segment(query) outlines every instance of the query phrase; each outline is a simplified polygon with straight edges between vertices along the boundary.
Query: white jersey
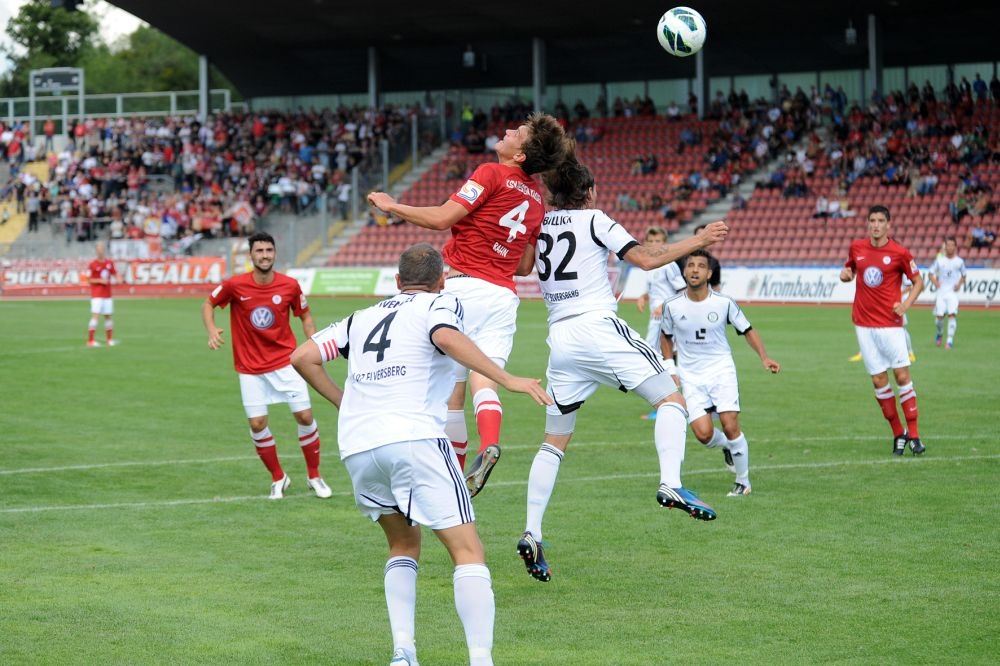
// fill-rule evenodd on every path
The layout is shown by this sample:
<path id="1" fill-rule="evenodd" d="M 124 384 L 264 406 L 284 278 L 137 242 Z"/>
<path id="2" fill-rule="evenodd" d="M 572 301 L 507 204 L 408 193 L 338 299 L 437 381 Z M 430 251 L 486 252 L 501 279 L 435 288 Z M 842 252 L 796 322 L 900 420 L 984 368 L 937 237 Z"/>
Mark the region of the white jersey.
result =
<path id="1" fill-rule="evenodd" d="M 739 334 L 745 334 L 752 326 L 738 305 L 732 298 L 709 289 L 707 297 L 701 301 L 692 301 L 685 291 L 665 303 L 661 327 L 663 333 L 672 338 L 677 355 L 677 365 L 683 382 L 688 382 L 690 378 L 735 371 L 735 365 L 726 333 L 726 325 L 731 324 Z"/>
<path id="2" fill-rule="evenodd" d="M 341 458 L 396 442 L 445 438 L 447 403 L 454 386 L 454 361 L 434 346 L 430 336 L 437 328 L 448 327 L 463 331 L 461 303 L 452 295 L 420 292 L 399 294 L 352 315 L 314 334 L 312 338 L 319 347 L 324 363 L 340 355 L 348 358 L 348 371 L 338 421 L 338 441 Z"/>
<path id="3" fill-rule="evenodd" d="M 944 255 L 937 256 L 930 269 L 930 273 L 934 274 L 937 278 L 940 284 L 938 292 L 953 292 L 955 287 L 966 274 L 966 267 L 963 259 L 957 255 L 951 258 Z"/>
<path id="4" fill-rule="evenodd" d="M 544 217 L 536 248 L 536 265 L 543 297 L 549 310 L 549 324 L 567 317 L 600 310 L 617 312 L 617 304 L 608 276 L 608 255 L 613 252 L 620 259 L 632 247 L 639 242 L 620 225 L 602 211 L 590 208 L 589 210 L 562 210 L 549 212 Z"/>
<path id="5" fill-rule="evenodd" d="M 647 272 L 647 292 L 649 296 L 649 307 L 650 311 L 661 305 L 687 287 L 682 273 L 676 262 L 670 262 L 664 266 Z"/>

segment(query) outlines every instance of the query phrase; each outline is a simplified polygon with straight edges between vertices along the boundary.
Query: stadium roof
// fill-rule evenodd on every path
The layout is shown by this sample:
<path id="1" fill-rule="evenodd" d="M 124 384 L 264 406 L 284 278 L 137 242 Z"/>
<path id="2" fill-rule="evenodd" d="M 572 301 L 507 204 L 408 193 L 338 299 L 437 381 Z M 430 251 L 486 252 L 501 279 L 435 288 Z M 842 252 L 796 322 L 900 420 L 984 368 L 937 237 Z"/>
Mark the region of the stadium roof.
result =
<path id="1" fill-rule="evenodd" d="M 377 48 L 382 91 L 405 91 L 532 85 L 532 38 L 541 37 L 545 44 L 547 85 L 694 77 L 694 59 L 673 58 L 660 49 L 654 34 L 658 18 L 671 4 L 663 1 L 629 0 L 621 4 L 591 0 L 541 0 L 527 3 L 477 2 L 449 0 L 389 0 L 342 2 L 331 0 L 212 0 L 111 0 L 115 4 L 209 58 L 248 97 L 301 94 L 357 93 L 368 90 L 368 47 Z M 710 30 L 704 58 L 708 76 L 867 68 L 867 16 L 877 15 L 883 39 L 882 64 L 886 67 L 963 62 L 992 62 L 999 57 L 995 33 L 1000 23 L 1000 9 L 985 0 L 844 0 L 838 1 L 780 0 L 758 3 L 741 0 L 708 0 L 691 4 L 704 15 Z M 476 68 L 463 68 L 462 55 L 468 44 L 479 55 Z M 845 44 L 845 30 L 850 21 L 858 31 L 857 45 Z M 981 73 L 988 80 L 994 74 L 990 69 Z"/>

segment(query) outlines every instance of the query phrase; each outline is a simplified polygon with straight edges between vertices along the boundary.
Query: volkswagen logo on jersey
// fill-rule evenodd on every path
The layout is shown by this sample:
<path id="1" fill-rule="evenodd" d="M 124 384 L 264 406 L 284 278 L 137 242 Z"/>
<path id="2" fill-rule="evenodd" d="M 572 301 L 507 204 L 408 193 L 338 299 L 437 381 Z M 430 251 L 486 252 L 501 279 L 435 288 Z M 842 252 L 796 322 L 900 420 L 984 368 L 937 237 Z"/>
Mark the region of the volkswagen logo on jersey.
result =
<path id="1" fill-rule="evenodd" d="M 864 282 L 868 287 L 875 288 L 882 284 L 883 280 L 883 275 L 882 270 L 874 266 L 872 266 L 865 269 L 863 276 Z"/>
<path id="2" fill-rule="evenodd" d="M 275 321 L 275 316 L 270 308 L 261 306 L 254 309 L 250 314 L 250 320 L 252 325 L 259 329 L 267 329 L 274 325 Z"/>

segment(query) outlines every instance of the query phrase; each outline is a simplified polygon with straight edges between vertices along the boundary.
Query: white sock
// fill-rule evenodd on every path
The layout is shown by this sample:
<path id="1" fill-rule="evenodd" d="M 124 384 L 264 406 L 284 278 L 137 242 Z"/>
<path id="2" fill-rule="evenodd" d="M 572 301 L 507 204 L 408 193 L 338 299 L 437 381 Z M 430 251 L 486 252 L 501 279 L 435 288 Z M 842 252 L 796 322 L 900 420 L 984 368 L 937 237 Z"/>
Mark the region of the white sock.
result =
<path id="1" fill-rule="evenodd" d="M 727 447 L 731 452 L 735 469 L 736 477 L 736 482 L 750 487 L 749 474 L 749 466 L 748 443 L 745 437 L 745 434 L 741 432 L 737 438 L 728 441 Z"/>
<path id="2" fill-rule="evenodd" d="M 492 649 L 495 617 L 495 604 L 491 581 L 490 571 L 485 564 L 468 564 L 456 566 L 453 577 L 455 606 L 464 628 L 470 659 L 470 666 L 493 666 L 491 653 Z"/>
<path id="3" fill-rule="evenodd" d="M 947 343 L 953 343 L 954 338 L 957 327 L 957 318 L 953 317 L 949 317 L 948 321 L 947 330 Z"/>
<path id="4" fill-rule="evenodd" d="M 262 431 L 256 433 L 251 430 L 250 433 L 252 440 L 256 447 L 263 448 L 275 445 L 274 439 L 269 427 L 265 427 Z"/>
<path id="5" fill-rule="evenodd" d="M 315 418 L 310 425 L 305 425 L 298 424 L 297 429 L 300 446 L 306 446 L 315 442 L 318 437 L 318 427 Z"/>
<path id="6" fill-rule="evenodd" d="M 726 447 L 728 440 L 723 432 L 717 428 L 714 428 L 712 437 L 709 442 L 705 443 L 704 446 L 710 449 L 722 447 Z"/>
<path id="7" fill-rule="evenodd" d="M 530 532 L 537 541 L 542 541 L 542 520 L 554 487 L 564 453 L 555 447 L 543 442 L 533 461 L 528 477 L 526 531 Z"/>
<path id="8" fill-rule="evenodd" d="M 943 320 L 939 318 L 935 320 L 937 336 L 939 336 L 940 337 L 943 333 Z"/>
<path id="9" fill-rule="evenodd" d="M 654 429 L 654 441 L 660 465 L 660 483 L 672 488 L 682 487 L 680 472 L 685 452 L 685 441 L 687 426 L 687 411 L 677 403 L 665 402 L 657 410 L 657 416 Z"/>
<path id="10" fill-rule="evenodd" d="M 466 455 L 468 450 L 468 430 L 465 418 L 464 410 L 448 410 L 446 420 L 445 433 L 451 442 L 456 455 L 459 456 Z"/>
<path id="11" fill-rule="evenodd" d="M 384 586 L 391 633 L 393 638 L 393 649 L 403 649 L 415 655 L 415 622 L 416 582 L 418 570 L 418 563 L 410 557 L 401 556 L 390 558 L 385 565 L 384 574 Z"/>

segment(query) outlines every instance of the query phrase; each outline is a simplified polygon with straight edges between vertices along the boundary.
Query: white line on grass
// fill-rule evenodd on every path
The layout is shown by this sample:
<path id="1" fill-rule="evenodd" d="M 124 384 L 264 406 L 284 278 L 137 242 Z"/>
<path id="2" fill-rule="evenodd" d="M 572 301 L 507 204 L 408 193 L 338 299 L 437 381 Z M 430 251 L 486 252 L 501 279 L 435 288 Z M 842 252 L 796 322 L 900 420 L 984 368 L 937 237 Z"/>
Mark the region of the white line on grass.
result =
<path id="1" fill-rule="evenodd" d="M 64 511 L 124 509 L 166 508 L 170 507 L 268 500 L 264 495 L 221 497 L 143 502 L 130 502 L 99 504 L 51 506 L 35 506 L 0 509 L 0 514 L 35 513 L 54 511 Z M 983 460 L 1000 460 L 1000 454 L 987 455 L 909 458 L 902 460 L 898 458 L 874 460 L 845 460 L 828 462 L 755 465 L 754 470 L 776 470 L 817 469 L 839 467 L 871 466 L 890 464 L 919 464 L 948 463 Z M 587 483 L 657 477 L 654 472 L 644 473 L 575 477 L 561 478 L 562 483 Z M 491 487 L 527 486 L 526 480 L 502 481 L 496 480 L 490 483 Z M 714 467 L 710 469 L 685 470 L 683 475 L 688 476 L 707 474 L 717 474 L 719 469 Z M 295 497 L 288 497 L 281 501 L 312 498 L 306 494 Z M 334 492 L 335 496 L 352 496 L 351 492 Z"/>
<path id="2" fill-rule="evenodd" d="M 5 469 L 0 469 L 0 476 L 11 475 L 114 468 L 119 467 L 143 467 L 200 464 L 223 462 L 236 462 L 257 460 L 257 456 L 249 455 L 196 459 L 187 459 L 152 461 L 117 461 L 113 462 L 60 466 Z M 751 440 L 756 444 L 802 443 L 817 442 L 860 441 L 884 441 L 886 437 L 874 436 L 827 436 L 823 437 L 798 437 L 776 438 L 755 437 Z M 571 443 L 571 449 L 605 447 L 626 444 L 633 444 L 644 446 L 651 444 L 651 439 L 628 442 L 618 441 L 584 441 Z M 952 432 L 945 437 L 923 435 L 925 441 L 941 441 L 959 438 L 966 439 L 988 438 L 988 433 Z M 539 446 L 540 444 L 503 444 L 504 450 L 534 450 Z"/>
<path id="3" fill-rule="evenodd" d="M 222 462 L 258 460 L 255 456 L 241 456 L 210 458 L 155 461 L 120 461 L 109 463 L 101 463 L 51 467 L 19 468 L 21 469 L 0 470 L 0 476 L 5 475 L 87 470 L 137 466 L 142 467 L 183 465 L 190 464 L 201 464 Z"/>

